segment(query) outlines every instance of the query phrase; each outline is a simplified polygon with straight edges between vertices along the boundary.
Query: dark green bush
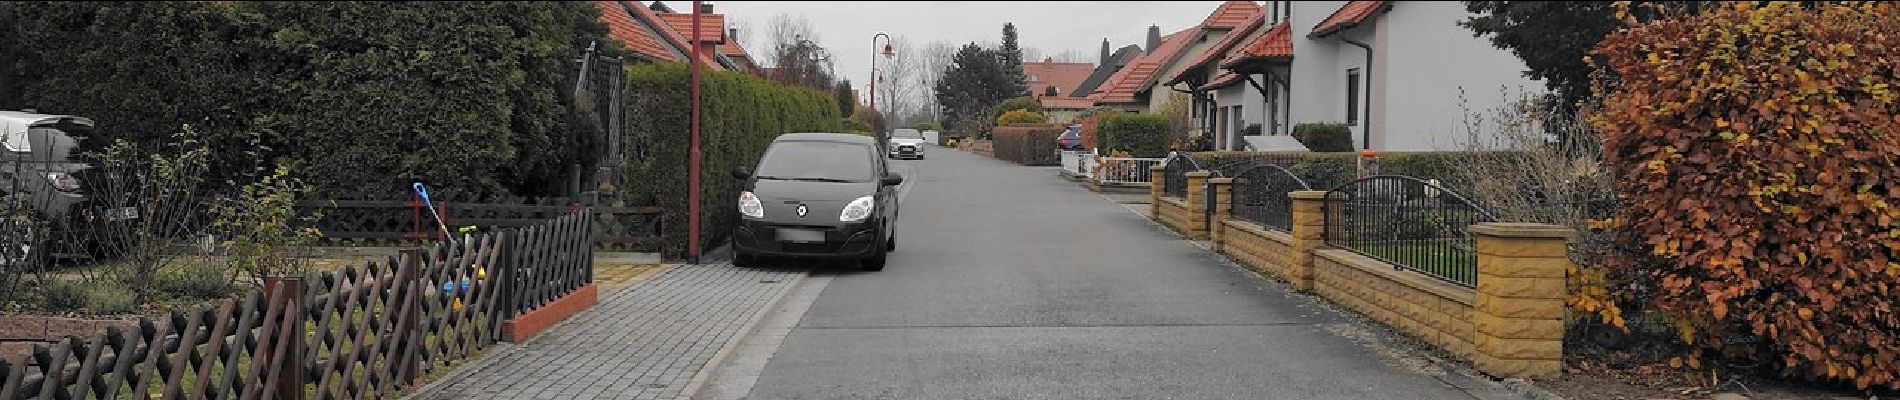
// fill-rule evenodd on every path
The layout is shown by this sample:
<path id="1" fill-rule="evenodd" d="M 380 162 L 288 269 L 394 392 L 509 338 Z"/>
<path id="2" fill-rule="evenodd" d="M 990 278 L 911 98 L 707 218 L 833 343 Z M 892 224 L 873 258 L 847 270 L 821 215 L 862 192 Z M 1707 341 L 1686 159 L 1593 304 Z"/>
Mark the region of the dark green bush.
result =
<path id="1" fill-rule="evenodd" d="M 586 2 L 5 2 L 0 7 L 0 109 L 36 108 L 42 112 L 87 116 L 99 123 L 99 135 L 81 143 L 93 151 L 120 138 L 144 145 L 169 142 L 182 124 L 191 124 L 215 152 L 206 180 L 212 185 L 240 185 L 248 174 L 288 159 L 306 167 L 297 172 L 327 194 L 404 194 L 411 176 L 423 178 L 442 193 L 510 191 L 532 195 L 564 192 L 571 163 L 590 171 L 598 153 L 599 125 L 586 107 L 575 107 L 575 58 L 607 32 L 594 5 Z M 600 49 L 611 55 L 613 44 Z"/>
<path id="2" fill-rule="evenodd" d="M 194 265 L 181 268 L 177 271 L 160 274 L 156 282 L 158 291 L 174 298 L 199 300 L 204 299 L 215 299 L 227 297 L 236 292 L 236 286 L 232 280 L 233 276 L 220 266 L 214 265 Z"/>
<path id="3" fill-rule="evenodd" d="M 738 72 L 707 72 L 702 75 L 701 172 L 702 193 L 700 211 L 702 249 L 709 249 L 727 238 L 738 217 L 735 204 L 739 183 L 728 174 L 736 166 L 753 167 L 771 141 L 780 134 L 796 132 L 838 132 L 844 129 L 839 109 L 830 94 L 780 84 Z M 624 94 L 624 128 L 628 162 L 621 187 L 626 188 L 630 204 L 659 204 L 664 210 L 663 250 L 670 256 L 683 255 L 688 243 L 687 226 L 689 123 L 688 68 L 680 64 L 645 64 L 628 67 Z"/>
<path id="4" fill-rule="evenodd" d="M 1334 152 L 1328 153 L 1308 152 L 1199 152 L 1191 155 L 1202 165 L 1235 173 L 1244 167 L 1222 168 L 1218 166 L 1231 165 L 1244 161 L 1281 165 L 1299 176 L 1316 190 L 1326 190 L 1359 178 L 1359 154 L 1355 152 Z M 1437 179 L 1443 187 L 1465 195 L 1469 186 L 1461 180 L 1455 168 L 1458 161 L 1476 156 L 1471 152 L 1383 152 L 1379 154 L 1379 174 L 1411 176 L 1423 180 Z"/>
<path id="5" fill-rule="evenodd" d="M 39 282 L 39 309 L 47 311 L 76 311 L 86 307 L 88 298 L 86 285 L 82 283 L 57 279 L 51 279 Z"/>
<path id="6" fill-rule="evenodd" d="M 87 282 L 53 279 L 40 283 L 40 309 L 44 311 L 66 312 L 81 311 L 99 314 L 117 314 L 133 312 L 138 308 L 134 293 L 124 285 L 99 282 Z"/>
<path id="7" fill-rule="evenodd" d="M 1342 123 L 1303 123 L 1295 126 L 1291 135 L 1311 151 L 1316 152 L 1349 152 L 1354 150 L 1350 127 Z"/>
<path id="8" fill-rule="evenodd" d="M 995 121 L 1005 113 L 1015 110 L 1024 110 L 1040 114 L 1044 111 L 1039 100 L 1034 97 L 1028 96 L 1022 96 L 1005 100 L 992 108 L 987 121 Z"/>
<path id="9" fill-rule="evenodd" d="M 1257 136 L 1262 134 L 1262 124 L 1249 124 L 1241 130 L 1241 136 Z"/>
<path id="10" fill-rule="evenodd" d="M 1143 114 L 1115 114 L 1103 118 L 1099 124 L 1097 135 L 1098 146 L 1108 152 L 1119 150 L 1128 152 L 1135 157 L 1165 157 L 1169 153 L 1170 123 L 1166 116 Z"/>

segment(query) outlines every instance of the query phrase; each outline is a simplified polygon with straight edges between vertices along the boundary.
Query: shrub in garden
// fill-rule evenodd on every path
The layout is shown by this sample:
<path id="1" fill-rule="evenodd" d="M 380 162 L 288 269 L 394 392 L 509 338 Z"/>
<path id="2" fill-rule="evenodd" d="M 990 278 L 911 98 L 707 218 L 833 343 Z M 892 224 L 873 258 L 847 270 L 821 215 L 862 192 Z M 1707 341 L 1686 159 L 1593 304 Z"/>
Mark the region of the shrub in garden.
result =
<path id="1" fill-rule="evenodd" d="M 1056 138 L 1066 129 L 1063 125 L 1053 124 L 1021 124 L 1009 126 L 1000 126 L 996 128 L 993 144 L 994 157 L 1024 165 L 1058 165 L 1060 161 L 1057 151 Z"/>
<path id="2" fill-rule="evenodd" d="M 1291 135 L 1311 151 L 1316 152 L 1349 152 L 1354 150 L 1350 127 L 1342 123 L 1300 123 L 1293 128 Z"/>
<path id="3" fill-rule="evenodd" d="M 1032 111 L 1018 109 L 1009 111 L 1004 113 L 996 119 L 996 124 L 1000 126 L 1014 124 L 1026 124 L 1041 123 L 1045 121 L 1045 117 L 1040 113 Z"/>
<path id="4" fill-rule="evenodd" d="M 160 292 L 175 298 L 198 300 L 207 299 L 216 299 L 228 297 L 237 291 L 231 272 L 219 264 L 186 265 L 173 271 L 160 274 L 156 283 Z"/>
<path id="5" fill-rule="evenodd" d="M 1104 117 L 1099 124 L 1097 135 L 1098 146 L 1106 151 L 1125 151 L 1136 157 L 1158 158 L 1167 156 L 1170 150 L 1169 120 L 1165 116 L 1146 114 L 1117 114 Z"/>
<path id="6" fill-rule="evenodd" d="M 780 134 L 794 132 L 835 132 L 844 128 L 838 106 L 829 94 L 799 87 L 783 85 L 742 73 L 716 71 L 702 74 L 702 144 L 700 221 L 702 226 L 701 249 L 710 249 L 729 235 L 729 228 L 738 217 L 735 202 L 740 182 L 731 178 L 729 172 L 737 166 L 753 167 L 771 141 Z M 625 102 L 624 123 L 628 164 L 621 187 L 626 188 L 630 204 L 659 204 L 663 209 L 665 253 L 672 256 L 683 254 L 687 246 L 687 151 L 689 147 L 688 70 L 685 65 L 669 63 L 629 66 L 622 98 Z"/>
<path id="7" fill-rule="evenodd" d="M 1040 114 L 1045 111 L 1037 98 L 1029 96 L 1022 96 L 1007 99 L 992 107 L 989 113 L 989 120 L 996 120 L 1009 111 L 1020 110 L 1026 110 Z"/>
<path id="8" fill-rule="evenodd" d="M 1885 2 L 1804 4 L 1729 2 L 1702 13 L 1638 25 L 1608 37 L 1594 52 L 1621 78 L 1591 122 L 1605 137 L 1604 148 L 1623 204 L 1617 220 L 1629 243 L 1643 251 L 1614 267 L 1652 285 L 1657 303 L 1677 317 L 1682 339 L 1689 344 L 1773 360 L 1789 375 L 1850 381 L 1860 387 L 1900 387 L 1900 318 L 1895 315 L 1900 284 L 1900 177 L 1900 117 L 1900 70 L 1900 5 Z M 1755 346 L 1734 345 L 1761 338 Z M 1699 353 L 1683 359 L 1696 364 Z"/>

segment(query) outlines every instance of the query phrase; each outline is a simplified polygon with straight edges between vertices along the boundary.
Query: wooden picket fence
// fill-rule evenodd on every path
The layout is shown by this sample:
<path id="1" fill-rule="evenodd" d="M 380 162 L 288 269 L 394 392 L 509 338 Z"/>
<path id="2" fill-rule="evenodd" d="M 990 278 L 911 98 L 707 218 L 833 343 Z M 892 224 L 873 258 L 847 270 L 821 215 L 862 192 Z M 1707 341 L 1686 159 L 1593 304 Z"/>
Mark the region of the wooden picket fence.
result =
<path id="1" fill-rule="evenodd" d="M 162 318 L 141 318 L 132 329 L 110 328 L 89 338 L 71 337 L 52 345 L 40 345 L 28 356 L 0 361 L 0 399 L 293 399 L 382 398 L 414 385 L 418 378 L 478 353 L 497 341 L 502 323 L 592 282 L 593 214 L 583 211 L 556 218 L 543 224 L 463 237 L 458 241 L 410 251 L 378 261 L 303 278 L 290 278 L 209 307 L 175 311 Z"/>

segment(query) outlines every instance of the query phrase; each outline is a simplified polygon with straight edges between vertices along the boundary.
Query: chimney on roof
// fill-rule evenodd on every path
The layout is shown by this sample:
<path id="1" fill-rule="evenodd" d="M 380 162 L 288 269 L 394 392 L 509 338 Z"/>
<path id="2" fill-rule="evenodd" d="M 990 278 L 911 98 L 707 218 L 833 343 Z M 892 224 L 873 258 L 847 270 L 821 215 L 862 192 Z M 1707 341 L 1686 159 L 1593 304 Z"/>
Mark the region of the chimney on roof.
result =
<path id="1" fill-rule="evenodd" d="M 1045 57 L 1045 61 L 1044 59 L 1045 64 L 1049 64 L 1053 63 L 1053 58 L 1051 57 Z"/>
<path id="2" fill-rule="evenodd" d="M 1148 31 L 1146 46 L 1144 49 L 1145 52 L 1153 52 L 1160 45 L 1161 39 L 1160 31 L 1158 25 L 1151 25 Z"/>
<path id="3" fill-rule="evenodd" d="M 732 25 L 728 27 L 727 34 L 727 39 L 736 41 L 738 38 L 739 25 Z"/>
<path id="4" fill-rule="evenodd" d="M 710 2 L 706 2 L 701 4 L 700 13 L 705 14 L 710 14 L 714 13 L 714 5 Z"/>
<path id="5" fill-rule="evenodd" d="M 1102 42 L 1100 53 L 1100 60 L 1098 65 L 1106 65 L 1110 63 L 1111 54 L 1109 41 L 1105 38 Z"/>

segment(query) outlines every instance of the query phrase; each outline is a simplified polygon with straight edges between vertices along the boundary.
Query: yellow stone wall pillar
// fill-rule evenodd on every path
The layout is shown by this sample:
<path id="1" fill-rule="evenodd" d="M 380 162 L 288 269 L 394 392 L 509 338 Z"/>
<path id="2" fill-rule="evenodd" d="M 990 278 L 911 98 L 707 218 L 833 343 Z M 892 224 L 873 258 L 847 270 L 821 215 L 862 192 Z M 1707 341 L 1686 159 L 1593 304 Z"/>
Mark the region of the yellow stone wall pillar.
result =
<path id="1" fill-rule="evenodd" d="M 1570 263 L 1566 243 L 1575 233 L 1570 229 L 1556 225 L 1528 223 L 1479 223 L 1469 228 L 1475 237 L 1478 255 L 1474 350 L 1473 361 L 1481 369 L 1502 377 L 1549 377 L 1558 375 L 1562 368 L 1565 301 L 1566 297 L 1565 276 Z"/>

